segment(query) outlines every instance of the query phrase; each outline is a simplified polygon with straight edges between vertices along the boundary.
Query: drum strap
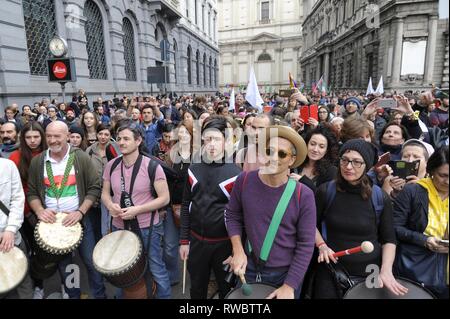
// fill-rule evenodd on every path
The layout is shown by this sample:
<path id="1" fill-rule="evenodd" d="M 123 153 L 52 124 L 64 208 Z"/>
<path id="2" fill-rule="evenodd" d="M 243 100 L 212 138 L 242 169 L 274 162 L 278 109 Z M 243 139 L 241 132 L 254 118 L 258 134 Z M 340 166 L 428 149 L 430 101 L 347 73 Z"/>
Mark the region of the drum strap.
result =
<path id="1" fill-rule="evenodd" d="M 261 250 L 259 258 L 256 263 L 257 270 L 260 272 L 264 266 L 267 261 L 269 255 L 277 232 L 279 228 L 281 221 L 286 211 L 288 205 L 297 185 L 296 181 L 290 178 L 279 201 L 277 205 L 273 216 L 265 237 Z M 249 252 L 254 256 L 250 242 L 247 240 Z"/>

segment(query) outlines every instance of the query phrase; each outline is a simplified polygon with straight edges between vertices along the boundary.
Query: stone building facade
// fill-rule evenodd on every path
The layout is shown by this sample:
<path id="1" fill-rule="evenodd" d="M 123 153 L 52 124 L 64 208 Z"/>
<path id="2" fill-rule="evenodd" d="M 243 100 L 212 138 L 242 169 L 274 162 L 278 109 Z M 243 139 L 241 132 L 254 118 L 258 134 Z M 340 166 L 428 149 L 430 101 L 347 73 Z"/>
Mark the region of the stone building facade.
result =
<path id="1" fill-rule="evenodd" d="M 301 30 L 301 24 L 303 20 L 303 13 L 302 0 L 218 0 L 219 13 L 219 43 L 221 64 L 219 78 L 219 85 L 221 90 L 229 91 L 228 86 L 233 85 L 237 87 L 242 87 L 248 84 L 250 67 L 253 66 L 261 92 L 275 92 L 282 88 L 288 88 L 288 75 L 290 71 L 294 78 L 299 78 L 300 74 L 299 58 L 301 54 L 303 42 Z"/>
<path id="2" fill-rule="evenodd" d="M 448 19 L 439 19 L 439 0 L 418 0 L 414 1 L 392 0 L 369 1 L 365 0 L 306 0 L 303 5 L 307 11 L 303 25 L 304 49 L 300 59 L 302 70 L 302 77 L 309 87 L 322 76 L 331 89 L 366 89 L 370 76 L 375 87 L 382 75 L 385 89 L 402 91 L 429 88 L 433 84 L 439 87 L 448 88 L 449 83 L 448 72 Z"/>
<path id="3" fill-rule="evenodd" d="M 0 112 L 6 105 L 16 102 L 20 105 L 37 101 L 45 97 L 61 99 L 61 89 L 58 83 L 49 83 L 46 59 L 50 57 L 48 43 L 52 37 L 58 35 L 66 39 L 69 49 L 68 56 L 73 57 L 75 61 L 77 80 L 66 84 L 66 101 L 82 87 L 90 97 L 102 96 L 109 99 L 114 93 L 123 94 L 156 94 L 161 92 L 192 93 L 200 92 L 213 94 L 217 91 L 218 45 L 216 26 L 217 20 L 216 0 L 66 0 L 2 0 L 2 7 L 0 11 Z M 147 83 L 147 66 L 167 65 L 169 76 L 167 86 Z M 168 61 L 164 63 L 161 52 L 164 40 L 168 42 Z M 195 16 L 195 5 L 199 7 L 198 13 L 206 20 L 202 26 L 202 20 Z M 197 69 L 201 70 L 198 82 L 196 77 Z M 201 59 L 196 58 L 197 52 Z"/>

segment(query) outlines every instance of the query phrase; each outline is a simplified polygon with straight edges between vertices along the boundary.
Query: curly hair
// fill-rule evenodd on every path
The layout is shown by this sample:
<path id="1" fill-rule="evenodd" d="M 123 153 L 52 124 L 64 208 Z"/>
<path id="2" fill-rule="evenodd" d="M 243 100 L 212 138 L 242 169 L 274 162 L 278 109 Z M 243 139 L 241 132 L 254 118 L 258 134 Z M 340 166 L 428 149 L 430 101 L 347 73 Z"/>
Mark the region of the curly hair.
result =
<path id="1" fill-rule="evenodd" d="M 327 150 L 323 158 L 317 161 L 314 166 L 314 175 L 322 175 L 326 174 L 328 169 L 332 166 L 336 166 L 338 159 L 338 152 L 339 150 L 338 145 L 337 138 L 330 125 L 325 123 L 320 125 L 314 129 L 309 131 L 305 138 L 305 142 L 308 146 L 308 144 L 313 135 L 321 135 L 325 137 L 327 141 Z M 301 167 L 303 167 L 309 162 L 309 158 L 307 156 L 305 160 Z"/>

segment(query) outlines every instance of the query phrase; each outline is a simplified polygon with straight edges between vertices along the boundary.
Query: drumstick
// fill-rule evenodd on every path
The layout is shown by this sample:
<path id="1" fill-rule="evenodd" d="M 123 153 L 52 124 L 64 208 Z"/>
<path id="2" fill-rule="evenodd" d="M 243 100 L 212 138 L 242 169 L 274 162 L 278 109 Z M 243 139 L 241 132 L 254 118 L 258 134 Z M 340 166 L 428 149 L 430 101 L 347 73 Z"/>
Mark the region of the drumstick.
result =
<path id="1" fill-rule="evenodd" d="M 187 263 L 187 259 L 184 259 L 183 264 L 183 277 L 182 290 L 182 294 L 185 294 L 185 289 L 186 275 Z"/>
<path id="2" fill-rule="evenodd" d="M 369 241 L 364 241 L 360 246 L 345 250 L 340 251 L 335 253 L 332 255 L 334 258 L 357 253 L 361 252 L 361 251 L 365 253 L 371 253 L 374 249 L 374 248 L 373 244 Z"/>
<path id="3" fill-rule="evenodd" d="M 245 277 L 243 273 L 240 273 L 239 276 L 242 282 L 242 292 L 244 296 L 250 296 L 252 293 L 252 287 L 246 283 Z"/>

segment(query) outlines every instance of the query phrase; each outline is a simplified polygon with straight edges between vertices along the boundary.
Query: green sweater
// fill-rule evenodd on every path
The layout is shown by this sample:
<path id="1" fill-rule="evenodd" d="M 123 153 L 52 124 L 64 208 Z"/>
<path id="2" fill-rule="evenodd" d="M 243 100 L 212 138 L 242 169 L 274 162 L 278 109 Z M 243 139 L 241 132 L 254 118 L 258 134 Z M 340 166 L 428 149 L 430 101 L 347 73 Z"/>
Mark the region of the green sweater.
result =
<path id="1" fill-rule="evenodd" d="M 71 147 L 70 153 L 75 152 L 74 164 L 79 202 L 79 206 L 84 202 L 85 198 L 90 199 L 94 204 L 101 195 L 101 181 L 100 177 L 96 171 L 92 169 L 92 164 L 89 156 L 80 149 Z M 27 201 L 30 202 L 35 199 L 39 199 L 45 209 L 45 201 L 44 169 L 44 163 L 47 152 L 43 152 L 32 159 L 29 171 L 28 185 L 29 189 L 27 196 Z"/>

